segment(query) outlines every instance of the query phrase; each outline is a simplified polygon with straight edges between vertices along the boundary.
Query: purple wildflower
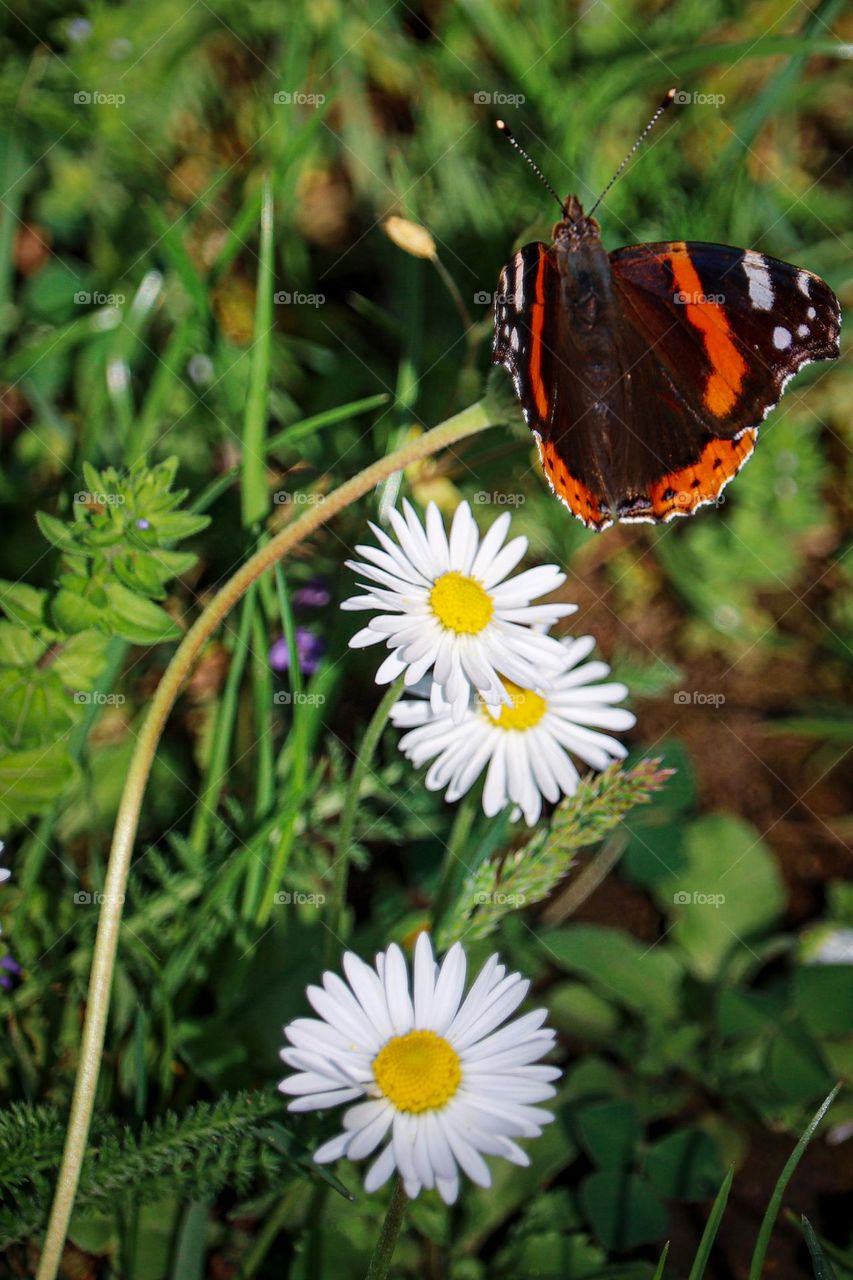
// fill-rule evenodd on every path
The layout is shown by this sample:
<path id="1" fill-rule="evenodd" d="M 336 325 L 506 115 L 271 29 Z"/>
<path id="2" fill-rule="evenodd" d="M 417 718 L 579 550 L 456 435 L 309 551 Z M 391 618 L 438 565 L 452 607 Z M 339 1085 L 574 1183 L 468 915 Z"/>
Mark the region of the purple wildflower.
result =
<path id="1" fill-rule="evenodd" d="M 303 586 L 295 590 L 292 598 L 295 606 L 305 608 L 319 608 L 328 605 L 331 598 L 331 593 L 323 579 L 317 578 L 311 580 Z"/>
<path id="2" fill-rule="evenodd" d="M 305 627 L 296 627 L 296 643 L 297 655 L 301 672 L 309 676 L 314 674 L 325 651 L 325 642 Z M 289 670 L 290 658 L 286 638 L 282 636 L 274 642 L 269 652 L 269 661 L 273 671 L 282 672 Z"/>
<path id="3" fill-rule="evenodd" d="M 22 972 L 21 966 L 17 963 L 11 955 L 7 954 L 0 959 L 0 987 L 10 991 L 16 983 L 16 980 Z"/>

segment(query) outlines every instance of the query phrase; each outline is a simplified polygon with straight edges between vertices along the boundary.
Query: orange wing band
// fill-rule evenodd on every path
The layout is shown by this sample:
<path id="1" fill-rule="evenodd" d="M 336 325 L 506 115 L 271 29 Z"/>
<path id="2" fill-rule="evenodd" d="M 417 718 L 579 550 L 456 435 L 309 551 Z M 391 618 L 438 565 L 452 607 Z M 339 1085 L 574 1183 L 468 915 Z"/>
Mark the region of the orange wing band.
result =
<path id="1" fill-rule="evenodd" d="M 707 444 L 695 464 L 667 475 L 650 486 L 651 511 L 655 520 L 665 520 L 675 515 L 689 515 L 701 504 L 714 501 L 728 482 L 736 475 L 753 451 L 759 430 L 753 428 L 745 431 L 735 440 L 713 439 Z"/>

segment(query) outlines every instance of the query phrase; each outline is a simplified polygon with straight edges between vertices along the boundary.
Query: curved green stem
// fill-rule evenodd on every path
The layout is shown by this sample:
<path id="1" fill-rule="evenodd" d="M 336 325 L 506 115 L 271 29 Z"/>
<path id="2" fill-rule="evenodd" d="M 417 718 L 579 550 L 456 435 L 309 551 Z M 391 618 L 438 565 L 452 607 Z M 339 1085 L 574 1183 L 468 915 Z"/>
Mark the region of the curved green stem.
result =
<path id="1" fill-rule="evenodd" d="M 331 917 L 327 939 L 327 961 L 331 964 L 336 944 L 344 942 L 344 919 L 351 847 L 360 789 L 377 747 L 392 707 L 399 697 L 403 687 L 402 674 L 387 689 L 363 736 L 347 787 L 335 851 Z"/>
<path id="2" fill-rule="evenodd" d="M 207 605 L 176 651 L 157 688 L 135 746 L 120 803 L 108 865 L 89 982 L 81 1049 L 62 1161 L 36 1280 L 56 1280 L 81 1170 L 98 1081 L 123 904 L 135 836 L 148 778 L 163 728 L 184 681 L 204 644 L 257 578 L 324 524 L 392 473 L 495 424 L 482 400 L 363 470 L 302 515 L 252 555 Z"/>

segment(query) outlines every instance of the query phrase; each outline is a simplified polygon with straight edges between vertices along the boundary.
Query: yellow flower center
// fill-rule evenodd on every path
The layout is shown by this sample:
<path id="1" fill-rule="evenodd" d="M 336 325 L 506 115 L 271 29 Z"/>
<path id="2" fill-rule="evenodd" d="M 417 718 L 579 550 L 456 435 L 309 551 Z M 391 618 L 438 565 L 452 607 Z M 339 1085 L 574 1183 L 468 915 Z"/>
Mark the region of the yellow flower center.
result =
<path id="1" fill-rule="evenodd" d="M 447 1040 L 432 1031 L 412 1031 L 407 1034 L 393 1038 L 380 1051 L 372 1063 L 375 1080 L 382 1094 L 391 1101 L 397 1110 L 415 1114 L 443 1107 L 455 1094 L 461 1081 L 461 1066 L 459 1057 Z"/>
<path id="2" fill-rule="evenodd" d="M 511 703 L 502 706 L 495 716 L 484 704 L 481 709 L 491 722 L 501 729 L 525 731 L 533 728 L 540 722 L 547 710 L 547 700 L 532 690 L 524 688 L 507 679 L 502 677 L 502 682 L 511 699 Z"/>
<path id="3" fill-rule="evenodd" d="M 449 571 L 437 579 L 430 594 L 430 602 L 433 612 L 445 628 L 461 634 L 478 634 L 487 626 L 494 612 L 494 606 L 491 597 L 477 580 L 456 571 Z"/>

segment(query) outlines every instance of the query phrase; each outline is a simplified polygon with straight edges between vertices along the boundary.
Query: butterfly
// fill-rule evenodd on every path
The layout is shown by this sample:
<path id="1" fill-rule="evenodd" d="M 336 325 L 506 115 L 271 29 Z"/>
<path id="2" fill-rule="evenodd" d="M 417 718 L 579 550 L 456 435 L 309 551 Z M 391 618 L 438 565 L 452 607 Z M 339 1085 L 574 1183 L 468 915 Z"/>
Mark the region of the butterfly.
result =
<path id="1" fill-rule="evenodd" d="M 494 362 L 508 369 L 552 491 L 589 529 L 604 530 L 616 521 L 658 523 L 693 514 L 700 506 L 714 502 L 754 451 L 759 425 L 779 400 L 789 380 L 806 364 L 839 356 L 840 306 L 831 288 L 813 273 L 757 252 L 711 243 L 675 241 L 632 245 L 609 252 L 602 245 L 599 225 L 573 195 L 563 202 L 551 245 L 536 241 L 521 248 L 501 272 L 494 302 Z M 612 181 L 675 94 L 671 90 Z M 497 125 L 555 193 L 502 121 Z"/>

